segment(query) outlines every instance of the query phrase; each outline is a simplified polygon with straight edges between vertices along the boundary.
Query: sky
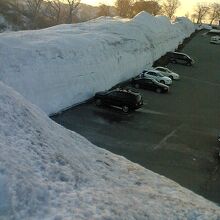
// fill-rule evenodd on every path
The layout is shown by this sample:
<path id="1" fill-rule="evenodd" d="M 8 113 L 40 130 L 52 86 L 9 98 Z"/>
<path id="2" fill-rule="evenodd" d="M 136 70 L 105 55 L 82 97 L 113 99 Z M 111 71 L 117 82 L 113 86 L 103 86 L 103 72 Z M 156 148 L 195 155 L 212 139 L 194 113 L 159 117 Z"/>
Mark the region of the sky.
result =
<path id="1" fill-rule="evenodd" d="M 184 16 L 188 11 L 190 14 L 192 9 L 193 11 L 193 6 L 197 4 L 199 2 L 204 2 L 208 3 L 215 2 L 220 3 L 220 0 L 180 0 L 181 4 L 181 5 L 176 14 L 176 15 L 180 16 Z M 99 3 L 103 3 L 109 5 L 113 5 L 115 1 L 116 0 L 81 0 L 82 3 L 84 3 L 92 5 L 99 5 Z"/>

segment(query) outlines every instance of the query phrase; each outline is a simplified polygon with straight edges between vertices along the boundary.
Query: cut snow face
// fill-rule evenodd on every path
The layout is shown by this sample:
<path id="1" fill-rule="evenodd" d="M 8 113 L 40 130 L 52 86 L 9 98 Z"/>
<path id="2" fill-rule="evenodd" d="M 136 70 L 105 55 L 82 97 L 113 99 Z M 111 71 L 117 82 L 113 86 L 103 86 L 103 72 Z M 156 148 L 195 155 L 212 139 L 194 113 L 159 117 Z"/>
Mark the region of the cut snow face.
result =
<path id="1" fill-rule="evenodd" d="M 168 51 L 173 50 L 187 37 L 195 30 L 193 23 L 186 18 L 178 18 L 176 22 L 171 24 L 169 20 L 163 16 L 154 17 L 144 11 L 131 20 L 118 18 L 102 17 L 88 22 L 71 25 L 61 25 L 41 30 L 31 31 L 23 31 L 12 33 L 4 33 L 0 35 L 0 80 L 9 85 L 19 92 L 30 101 L 38 106 L 48 114 L 55 113 L 70 106 L 81 102 L 92 97 L 95 92 L 108 89 L 120 82 L 128 79 L 140 73 L 143 69 L 151 66 L 154 62 Z"/>
<path id="2" fill-rule="evenodd" d="M 121 219 L 205 219 L 218 219 L 220 215 L 220 208 L 214 204 L 171 181 L 123 158 L 95 146 L 81 136 L 62 127 L 49 119 L 45 113 L 27 101 L 20 95 L 0 82 L 0 190 L 0 220 L 31 220 L 44 219 L 53 220 L 110 219 L 114 220 Z"/>

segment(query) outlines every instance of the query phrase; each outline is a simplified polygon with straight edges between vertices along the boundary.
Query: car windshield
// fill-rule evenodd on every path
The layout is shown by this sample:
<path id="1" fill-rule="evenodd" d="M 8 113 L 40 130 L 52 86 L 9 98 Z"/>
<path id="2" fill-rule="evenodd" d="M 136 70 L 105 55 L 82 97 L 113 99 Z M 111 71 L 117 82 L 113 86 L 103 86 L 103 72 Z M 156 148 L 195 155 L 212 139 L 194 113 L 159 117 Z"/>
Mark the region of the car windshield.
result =
<path id="1" fill-rule="evenodd" d="M 158 67 L 157 69 L 156 67 L 156 70 L 164 72 L 166 72 L 166 69 L 162 67 Z"/>

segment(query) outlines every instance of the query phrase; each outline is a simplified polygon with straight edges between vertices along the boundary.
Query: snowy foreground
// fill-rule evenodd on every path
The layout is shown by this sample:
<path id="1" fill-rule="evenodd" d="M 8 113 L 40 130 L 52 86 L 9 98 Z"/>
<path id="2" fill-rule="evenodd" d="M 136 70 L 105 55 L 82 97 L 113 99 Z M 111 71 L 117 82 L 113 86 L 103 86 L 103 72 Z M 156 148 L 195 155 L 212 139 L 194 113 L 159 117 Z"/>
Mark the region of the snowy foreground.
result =
<path id="1" fill-rule="evenodd" d="M 113 154 L 103 149 L 98 148 L 79 135 L 66 129 L 52 121 L 45 113 L 27 101 L 19 94 L 0 82 L 0 183 L 0 220 L 82 220 L 100 219 L 119 220 L 173 219 L 203 219 L 212 220 L 220 218 L 220 208 L 214 204 L 171 181 L 123 158 Z"/>
<path id="2" fill-rule="evenodd" d="M 108 89 L 120 82 L 128 79 L 140 73 L 143 69 L 151 66 L 153 62 L 162 56 L 168 51 L 173 50 L 187 37 L 191 35 L 195 30 L 193 23 L 186 18 L 178 18 L 176 23 L 171 24 L 167 17 L 161 16 L 155 17 L 143 12 L 131 20 L 116 18 L 103 17 L 87 22 L 74 25 L 61 25 L 42 30 L 32 31 L 24 31 L 0 34 L 0 80 L 9 85 L 19 92 L 30 101 L 38 106 L 48 114 L 55 113 L 63 109 L 91 98 L 95 92 Z"/>

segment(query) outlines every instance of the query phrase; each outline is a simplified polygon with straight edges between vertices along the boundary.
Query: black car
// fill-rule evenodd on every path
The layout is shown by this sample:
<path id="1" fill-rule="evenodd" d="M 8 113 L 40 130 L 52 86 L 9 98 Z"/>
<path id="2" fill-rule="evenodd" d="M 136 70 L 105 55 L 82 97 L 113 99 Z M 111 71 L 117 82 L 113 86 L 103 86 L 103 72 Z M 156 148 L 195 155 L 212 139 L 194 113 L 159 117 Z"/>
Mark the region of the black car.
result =
<path id="1" fill-rule="evenodd" d="M 167 56 L 169 60 L 169 62 L 174 63 L 184 64 L 190 66 L 191 66 L 195 63 L 193 59 L 188 56 L 187 54 L 176 52 L 169 52 L 168 51 Z"/>
<path id="2" fill-rule="evenodd" d="M 131 82 L 134 87 L 138 89 L 139 88 L 140 88 L 156 91 L 158 93 L 163 93 L 161 92 L 165 93 L 169 91 L 169 86 L 166 85 L 162 83 L 160 83 L 154 79 L 143 78 L 141 77 L 135 77 L 137 78 L 133 78 Z"/>
<path id="3" fill-rule="evenodd" d="M 130 110 L 134 110 L 140 108 L 143 104 L 143 100 L 141 95 L 140 94 L 140 93 L 132 91 L 127 89 L 122 89 L 119 88 L 109 91 L 99 92 L 95 94 L 95 101 L 97 106 L 103 105 L 119 107 L 123 109 L 121 110 L 126 113 L 130 111 Z"/>

